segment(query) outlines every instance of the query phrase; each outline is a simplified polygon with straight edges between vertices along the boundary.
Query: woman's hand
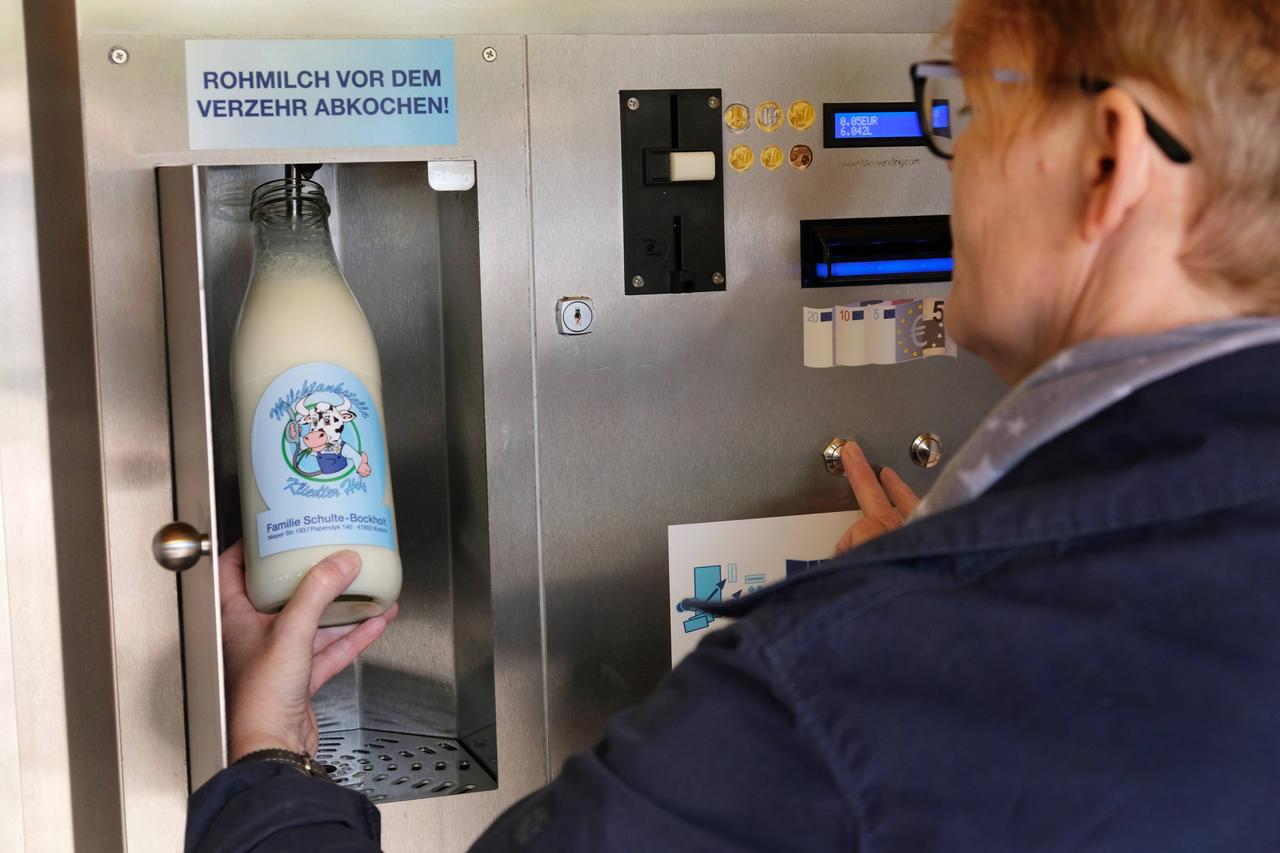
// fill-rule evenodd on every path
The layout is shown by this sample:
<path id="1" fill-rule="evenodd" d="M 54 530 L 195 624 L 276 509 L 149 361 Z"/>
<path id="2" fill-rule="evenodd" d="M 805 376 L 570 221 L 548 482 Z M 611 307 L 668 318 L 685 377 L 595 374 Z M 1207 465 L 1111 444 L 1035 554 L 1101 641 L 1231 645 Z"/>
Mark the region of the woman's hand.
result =
<path id="1" fill-rule="evenodd" d="M 841 448 L 841 457 L 845 473 L 863 516 L 844 533 L 836 547 L 836 557 L 864 543 L 900 527 L 916 508 L 920 500 L 910 487 L 890 468 L 884 467 L 878 479 L 856 442 L 850 441 Z"/>
<path id="2" fill-rule="evenodd" d="M 319 629 L 318 624 L 324 609 L 357 578 L 361 559 L 352 551 L 341 551 L 320 562 L 304 577 L 291 601 L 278 616 L 258 613 L 245 592 L 243 545 L 238 542 L 219 557 L 222 621 L 228 694 L 230 762 L 259 749 L 281 748 L 313 756 L 318 745 L 318 731 L 310 700 L 323 684 L 349 664 L 382 634 L 399 610 L 396 604 L 386 613 L 356 625 Z"/>

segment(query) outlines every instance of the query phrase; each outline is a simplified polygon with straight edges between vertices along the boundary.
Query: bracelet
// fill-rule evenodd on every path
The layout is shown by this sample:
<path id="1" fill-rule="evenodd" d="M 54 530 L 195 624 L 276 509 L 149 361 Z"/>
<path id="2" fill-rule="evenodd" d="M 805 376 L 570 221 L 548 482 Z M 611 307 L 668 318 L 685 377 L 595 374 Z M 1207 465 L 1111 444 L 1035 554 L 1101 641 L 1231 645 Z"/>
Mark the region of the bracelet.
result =
<path id="1" fill-rule="evenodd" d="M 254 751 L 246 754 L 233 762 L 233 766 L 252 761 L 266 761 L 284 764 L 293 768 L 306 775 L 319 778 L 328 778 L 328 772 L 323 765 L 313 760 L 311 756 L 305 754 L 277 748 L 268 748 Z"/>

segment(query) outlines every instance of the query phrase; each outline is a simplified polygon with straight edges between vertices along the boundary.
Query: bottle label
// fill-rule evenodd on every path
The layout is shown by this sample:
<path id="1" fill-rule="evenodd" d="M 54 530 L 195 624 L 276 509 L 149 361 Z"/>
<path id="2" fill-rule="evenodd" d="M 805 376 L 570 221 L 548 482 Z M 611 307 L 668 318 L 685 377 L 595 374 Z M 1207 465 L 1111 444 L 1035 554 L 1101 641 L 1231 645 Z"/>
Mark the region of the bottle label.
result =
<path id="1" fill-rule="evenodd" d="M 392 513 L 384 502 L 388 477 L 383 426 L 372 396 L 355 374 L 335 364 L 317 362 L 295 366 L 275 378 L 256 406 L 251 433 L 251 450 L 255 480 L 268 509 L 256 516 L 260 557 L 316 545 L 370 545 L 394 549 L 395 539 Z"/>

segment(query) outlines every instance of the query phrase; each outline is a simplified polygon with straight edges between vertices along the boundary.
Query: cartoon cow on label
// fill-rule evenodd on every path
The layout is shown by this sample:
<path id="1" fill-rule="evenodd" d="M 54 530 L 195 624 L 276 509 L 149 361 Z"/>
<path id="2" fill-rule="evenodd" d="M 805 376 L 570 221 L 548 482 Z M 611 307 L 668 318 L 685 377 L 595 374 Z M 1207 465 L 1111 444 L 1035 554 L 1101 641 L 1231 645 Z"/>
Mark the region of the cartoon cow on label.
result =
<path id="1" fill-rule="evenodd" d="M 344 397 L 336 406 L 324 400 L 308 406 L 309 397 L 304 397 L 295 404 L 295 417 L 288 426 L 287 439 L 297 444 L 294 460 L 295 469 L 307 450 L 314 454 L 319 474 L 330 475 L 339 473 L 351 465 L 361 477 L 369 477 L 372 472 L 367 453 L 358 451 L 341 438 L 346 424 L 356 419 L 357 415 L 351 411 L 351 402 Z"/>

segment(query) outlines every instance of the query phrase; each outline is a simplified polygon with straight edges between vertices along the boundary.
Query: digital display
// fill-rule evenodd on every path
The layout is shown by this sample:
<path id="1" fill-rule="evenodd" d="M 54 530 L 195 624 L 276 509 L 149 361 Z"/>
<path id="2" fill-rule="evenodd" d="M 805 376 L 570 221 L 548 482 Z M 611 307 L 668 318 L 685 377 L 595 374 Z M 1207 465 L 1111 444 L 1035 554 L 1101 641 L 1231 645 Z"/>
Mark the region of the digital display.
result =
<path id="1" fill-rule="evenodd" d="M 837 112 L 834 117 L 834 138 L 838 140 L 859 139 L 898 139 L 906 137 L 916 137 L 922 134 L 917 113 L 913 111 Z"/>
<path id="2" fill-rule="evenodd" d="M 863 103 L 823 103 L 825 148 L 858 148 L 924 146 L 925 139 L 916 105 L 912 102 L 867 102 Z M 946 102 L 934 101 L 930 106 L 929 120 L 933 121 L 948 114 Z"/>

